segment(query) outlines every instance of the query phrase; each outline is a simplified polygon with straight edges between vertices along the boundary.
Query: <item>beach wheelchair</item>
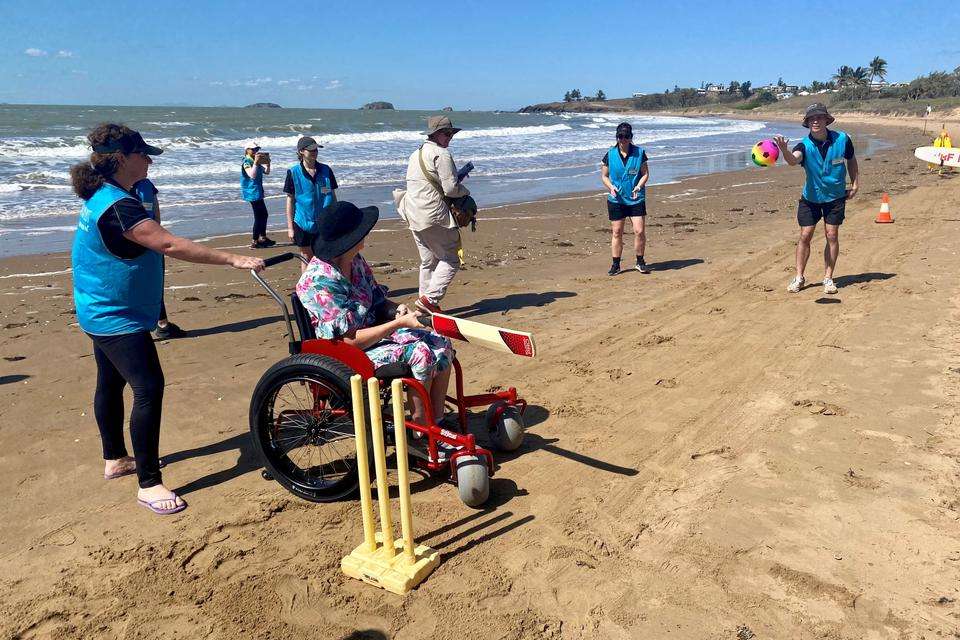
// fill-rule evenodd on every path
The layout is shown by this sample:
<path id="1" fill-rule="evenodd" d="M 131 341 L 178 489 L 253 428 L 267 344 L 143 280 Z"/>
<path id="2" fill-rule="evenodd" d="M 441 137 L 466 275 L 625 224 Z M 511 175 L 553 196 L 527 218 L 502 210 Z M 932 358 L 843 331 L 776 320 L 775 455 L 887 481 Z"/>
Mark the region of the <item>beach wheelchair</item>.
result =
<path id="1" fill-rule="evenodd" d="M 437 424 L 426 387 L 412 376 L 409 366 L 399 362 L 376 368 L 363 350 L 342 341 L 317 338 L 309 315 L 294 291 L 290 296 L 293 319 L 283 298 L 255 271 L 252 275 L 278 304 L 287 328 L 290 355 L 269 368 L 257 383 L 250 403 L 249 422 L 253 446 L 264 465 L 263 477 L 275 480 L 298 497 L 315 502 L 329 502 L 344 499 L 356 493 L 359 485 L 350 378 L 359 373 L 365 381 L 373 376 L 380 380 L 385 434 L 392 434 L 394 421 L 401 418 L 410 432 L 408 447 L 411 464 L 433 475 L 447 474 L 456 485 L 462 502 L 476 508 L 488 500 L 494 464 L 490 450 L 477 445 L 474 435 L 468 432 L 468 408 L 487 406 L 483 422 L 494 448 L 509 451 L 521 446 L 524 432 L 523 415 L 527 405 L 514 388 L 476 395 L 464 395 L 462 365 L 453 357 L 455 394 L 445 400 L 457 410 L 454 430 Z M 400 378 L 405 389 L 417 394 L 424 404 L 427 424 L 420 424 L 401 416 L 393 416 L 389 400 L 390 382 Z M 268 267 L 294 259 L 307 261 L 299 254 L 285 253 L 264 260 Z M 296 341 L 292 323 L 296 324 L 300 339 Z"/>

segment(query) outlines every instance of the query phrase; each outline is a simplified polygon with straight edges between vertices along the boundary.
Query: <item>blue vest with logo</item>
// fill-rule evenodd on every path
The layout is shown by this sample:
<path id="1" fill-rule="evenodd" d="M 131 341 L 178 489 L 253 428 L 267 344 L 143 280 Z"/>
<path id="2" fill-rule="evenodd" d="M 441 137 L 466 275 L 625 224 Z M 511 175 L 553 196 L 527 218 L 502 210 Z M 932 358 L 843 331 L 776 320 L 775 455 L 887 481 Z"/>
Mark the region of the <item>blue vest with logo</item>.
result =
<path id="1" fill-rule="evenodd" d="M 256 178 L 250 178 L 247 173 L 243 164 L 241 166 L 241 178 L 240 182 L 241 190 L 241 194 L 244 201 L 253 202 L 264 198 L 263 184 L 262 183 L 265 168 L 261 165 L 255 165 Z"/>
<path id="2" fill-rule="evenodd" d="M 804 148 L 803 164 L 806 174 L 806 181 L 802 194 L 803 199 L 813 203 L 825 203 L 845 197 L 847 169 L 844 156 L 848 138 L 847 134 L 841 131 L 828 131 L 830 143 L 825 159 L 816 145 L 807 135 L 802 141 Z"/>
<path id="3" fill-rule="evenodd" d="M 634 187 L 639 179 L 643 155 L 643 149 L 633 145 L 625 161 L 620 154 L 618 146 L 614 145 L 608 152 L 608 165 L 610 182 L 619 190 L 616 197 L 607 194 L 608 201 L 629 205 L 634 205 L 645 201 L 645 185 L 639 192 L 637 200 L 631 197 Z"/>
<path id="4" fill-rule="evenodd" d="M 123 259 L 112 254 L 104 243 L 97 224 L 101 215 L 115 203 L 131 195 L 109 182 L 103 186 L 82 206 L 72 249 L 74 297 L 78 323 L 85 332 L 96 335 L 115 335 L 154 330 L 159 319 L 163 282 L 162 255 L 148 249 L 136 258 Z"/>
<path id="5" fill-rule="evenodd" d="M 133 190 L 137 195 L 144 208 L 152 219 L 156 219 L 156 212 L 155 210 L 157 189 L 150 179 L 144 178 L 133 185 Z"/>
<path id="6" fill-rule="evenodd" d="M 317 221 L 322 211 L 334 203 L 334 196 L 331 184 L 330 171 L 326 165 L 317 165 L 317 174 L 315 183 L 304 170 L 302 165 L 298 163 L 290 169 L 293 180 L 295 192 L 295 211 L 294 220 L 298 226 L 306 232 L 311 233 L 317 233 Z"/>

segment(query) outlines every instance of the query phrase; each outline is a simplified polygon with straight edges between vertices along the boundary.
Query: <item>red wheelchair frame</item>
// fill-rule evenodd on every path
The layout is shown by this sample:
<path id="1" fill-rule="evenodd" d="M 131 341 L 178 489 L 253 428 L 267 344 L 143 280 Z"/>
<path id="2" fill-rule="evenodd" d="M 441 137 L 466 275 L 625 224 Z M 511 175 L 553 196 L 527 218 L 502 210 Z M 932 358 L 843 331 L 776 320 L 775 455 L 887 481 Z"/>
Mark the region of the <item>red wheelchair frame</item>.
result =
<path id="1" fill-rule="evenodd" d="M 446 395 L 446 401 L 456 407 L 458 427 L 456 432 L 443 428 L 436 423 L 427 389 L 421 382 L 411 377 L 399 377 L 405 388 L 417 395 L 423 404 L 427 425 L 404 418 L 405 428 L 426 437 L 427 460 L 414 455 L 415 465 L 434 473 L 448 467 L 453 481 L 457 479 L 457 459 L 466 456 L 481 457 L 485 460 L 489 476 L 493 476 L 495 468 L 492 452 L 477 445 L 473 434 L 468 432 L 468 409 L 500 403 L 487 418 L 487 427 L 492 428 L 509 407 L 516 407 L 522 416 L 528 403 L 518 396 L 516 388 L 512 387 L 505 390 L 475 395 L 465 395 L 462 367 L 455 356 L 452 361 L 455 379 L 455 396 Z M 314 337 L 313 326 L 295 293 L 290 297 L 298 330 L 302 340 L 294 340 L 293 325 L 285 301 L 254 271 L 253 275 L 281 307 L 289 338 L 289 349 L 292 356 L 300 353 L 324 356 L 343 364 L 366 380 L 377 376 L 373 363 L 362 349 L 340 340 L 330 340 Z M 296 257 L 306 263 L 302 256 L 286 253 L 266 259 L 267 267 Z M 457 450 L 447 458 L 441 460 L 438 443 L 444 443 Z M 319 397 L 320 389 L 314 389 L 314 411 L 320 411 L 325 400 Z"/>

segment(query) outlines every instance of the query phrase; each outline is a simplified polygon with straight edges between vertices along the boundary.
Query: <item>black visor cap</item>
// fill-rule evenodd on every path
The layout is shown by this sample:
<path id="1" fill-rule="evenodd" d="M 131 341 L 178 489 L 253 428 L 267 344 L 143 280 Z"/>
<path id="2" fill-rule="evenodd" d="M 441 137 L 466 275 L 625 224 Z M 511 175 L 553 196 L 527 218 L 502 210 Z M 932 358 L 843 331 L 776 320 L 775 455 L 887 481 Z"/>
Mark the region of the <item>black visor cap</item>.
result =
<path id="1" fill-rule="evenodd" d="M 139 132 L 133 132 L 101 145 L 94 145 L 93 150 L 98 153 L 108 153 L 121 152 L 125 154 L 138 153 L 142 153 L 148 155 L 161 155 L 164 150 L 147 144 L 144 140 Z"/>

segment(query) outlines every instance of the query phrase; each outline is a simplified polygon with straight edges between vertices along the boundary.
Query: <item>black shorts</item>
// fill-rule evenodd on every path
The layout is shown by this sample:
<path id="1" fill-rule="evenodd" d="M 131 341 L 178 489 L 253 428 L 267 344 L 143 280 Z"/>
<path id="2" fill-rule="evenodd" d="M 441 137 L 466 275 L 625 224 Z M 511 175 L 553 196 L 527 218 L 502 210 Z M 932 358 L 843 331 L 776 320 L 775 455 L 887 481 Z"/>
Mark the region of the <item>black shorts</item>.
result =
<path id="1" fill-rule="evenodd" d="M 825 224 L 840 225 L 844 222 L 845 212 L 846 197 L 832 201 L 823 203 L 813 203 L 801 198 L 799 202 L 797 217 L 798 223 L 800 227 L 815 226 L 822 218 Z"/>
<path id="2" fill-rule="evenodd" d="M 294 221 L 293 223 L 294 235 L 294 244 L 299 247 L 311 247 L 314 240 L 318 234 L 305 231 Z"/>
<path id="3" fill-rule="evenodd" d="M 610 221 L 619 221 L 629 217 L 641 217 L 646 216 L 646 211 L 645 200 L 633 205 L 616 202 L 607 201 L 608 217 Z"/>

